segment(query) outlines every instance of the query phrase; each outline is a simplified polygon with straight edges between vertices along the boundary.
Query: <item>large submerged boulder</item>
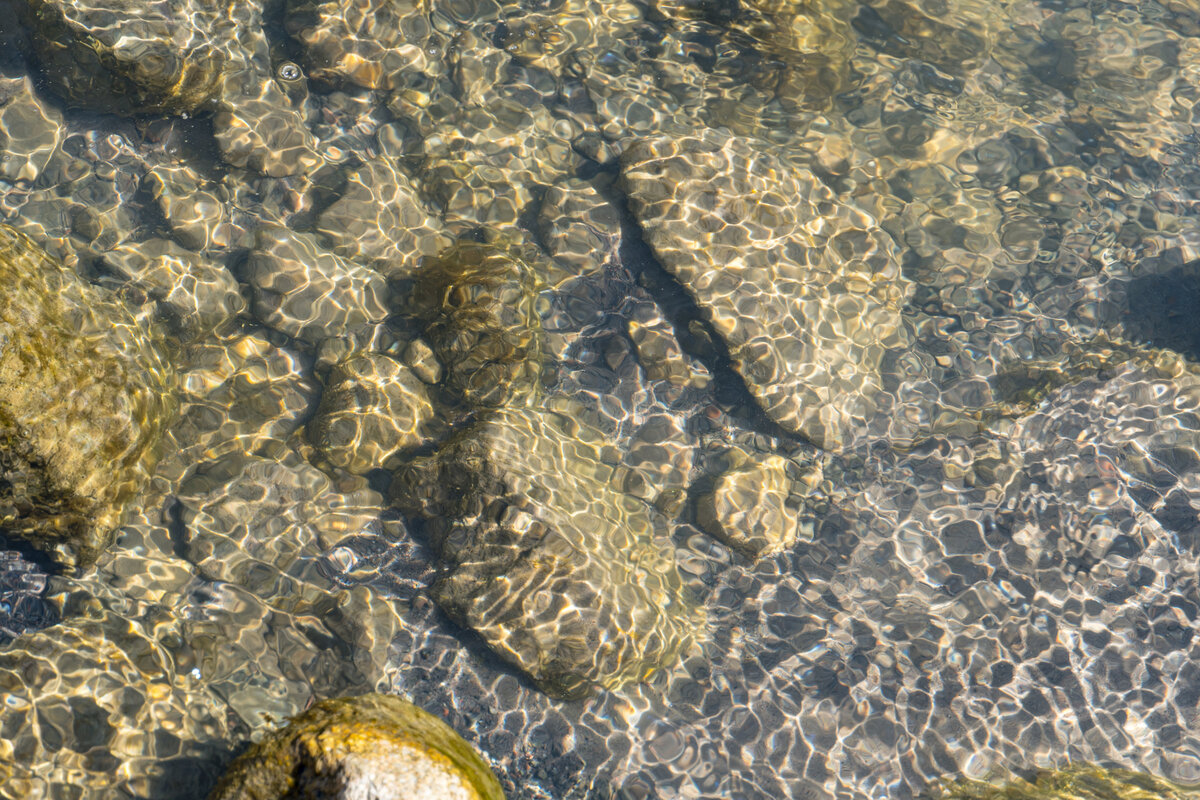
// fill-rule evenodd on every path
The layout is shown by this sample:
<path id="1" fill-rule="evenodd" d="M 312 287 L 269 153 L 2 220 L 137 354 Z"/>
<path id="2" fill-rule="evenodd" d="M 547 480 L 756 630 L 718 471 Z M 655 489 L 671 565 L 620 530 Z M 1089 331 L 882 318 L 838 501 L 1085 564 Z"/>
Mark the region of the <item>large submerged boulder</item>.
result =
<path id="1" fill-rule="evenodd" d="M 666 526 L 645 501 L 614 488 L 624 483 L 617 455 L 600 431 L 578 421 L 583 411 L 568 402 L 560 410 L 526 408 L 498 410 L 444 444 L 434 455 L 416 460 L 399 471 L 392 487 L 393 500 L 407 512 L 426 519 L 430 540 L 446 564 L 447 572 L 433 587 L 433 597 L 457 623 L 476 631 L 501 656 L 524 671 L 548 693 L 566 697 L 583 695 L 595 684 L 613 687 L 640 680 L 677 656 L 690 644 L 702 621 L 680 578 Z"/>
<path id="2" fill-rule="evenodd" d="M 66 566 L 86 566 L 110 542 L 113 530 L 120 524 L 126 505 L 146 483 L 160 435 L 173 416 L 172 374 L 148 334 L 119 302 L 112 301 L 61 266 L 22 234 L 0 224 L 0 369 L 0 525 L 5 533 L 25 539 Z"/>
<path id="3" fill-rule="evenodd" d="M 504 794 L 489 766 L 451 727 L 432 715 L 396 696 L 372 694 L 322 701 L 236 759 L 208 800 L 400 800 L 409 798 L 425 800 L 503 800 Z"/>
<path id="4" fill-rule="evenodd" d="M 881 390 L 879 367 L 886 351 L 904 343 L 900 309 L 910 286 L 901 276 L 896 246 L 870 215 L 842 201 L 809 170 L 789 161 L 766 144 L 712 129 L 698 135 L 650 137 L 636 141 L 622 155 L 622 182 L 647 241 L 665 268 L 687 289 L 727 344 L 734 364 L 772 420 L 827 449 L 838 450 L 854 442 L 872 416 L 872 397 Z"/>

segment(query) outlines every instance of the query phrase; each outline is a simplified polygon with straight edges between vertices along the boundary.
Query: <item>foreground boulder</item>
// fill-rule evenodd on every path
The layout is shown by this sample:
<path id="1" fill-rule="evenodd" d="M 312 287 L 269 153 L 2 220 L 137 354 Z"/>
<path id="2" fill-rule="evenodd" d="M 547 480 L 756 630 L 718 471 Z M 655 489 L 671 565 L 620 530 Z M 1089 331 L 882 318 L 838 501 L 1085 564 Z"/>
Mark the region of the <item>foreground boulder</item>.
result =
<path id="1" fill-rule="evenodd" d="M 910 285 L 901 276 L 896 246 L 869 215 L 844 203 L 811 172 L 773 153 L 769 145 L 711 129 L 695 136 L 646 138 L 633 143 L 622 156 L 622 182 L 647 240 L 660 262 L 689 292 L 727 344 L 734 365 L 770 417 L 780 425 L 827 449 L 839 450 L 855 441 L 873 412 L 872 398 L 880 391 L 879 365 L 887 349 L 904 344 L 900 310 Z"/>
<path id="2" fill-rule="evenodd" d="M 20 233 L 0 225 L 0 343 L 0 520 L 5 533 L 27 540 L 66 566 L 88 566 L 110 541 L 128 503 L 145 484 L 162 430 L 174 415 L 171 374 L 148 335 L 124 307 L 78 279 Z"/>
<path id="3" fill-rule="evenodd" d="M 293 720 L 287 727 L 262 741 L 235 760 L 209 800 L 416 800 L 503 800 L 504 794 L 489 767 L 464 739 L 441 720 L 398 697 L 370 693 L 364 696 L 324 700 Z"/>
<path id="4" fill-rule="evenodd" d="M 584 695 L 594 683 L 610 687 L 640 680 L 681 653 L 690 643 L 701 621 L 679 577 L 668 533 L 645 502 L 615 488 L 625 482 L 602 433 L 580 422 L 581 410 L 568 402 L 560 409 L 503 409 L 454 437 L 431 456 L 416 460 L 398 472 L 392 487 L 393 498 L 407 513 L 425 518 L 430 539 L 448 568 L 433 588 L 433 598 L 456 622 L 475 631 L 501 656 L 525 672 L 549 694 L 568 697 Z"/>

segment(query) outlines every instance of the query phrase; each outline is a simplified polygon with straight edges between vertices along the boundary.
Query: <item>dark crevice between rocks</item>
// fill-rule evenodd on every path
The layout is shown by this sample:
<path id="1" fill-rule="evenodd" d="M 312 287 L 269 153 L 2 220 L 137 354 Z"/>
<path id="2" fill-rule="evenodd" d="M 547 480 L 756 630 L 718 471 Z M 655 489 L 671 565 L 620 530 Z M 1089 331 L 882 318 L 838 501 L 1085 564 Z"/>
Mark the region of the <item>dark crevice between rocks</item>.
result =
<path id="1" fill-rule="evenodd" d="M 187 560 L 188 556 L 188 541 L 189 537 L 186 523 L 184 519 L 184 507 L 182 503 L 177 497 L 171 496 L 167 500 L 163 510 L 163 519 L 167 528 L 173 554 L 180 559 Z"/>
<path id="2" fill-rule="evenodd" d="M 46 556 L 24 541 L 6 537 L 0 529 L 0 645 L 6 644 L 21 634 L 46 628 L 59 622 L 59 613 L 46 599 L 50 577 L 61 573 L 61 568 Z"/>
<path id="3" fill-rule="evenodd" d="M 1130 283 L 1127 292 L 1127 317 L 1124 325 L 1130 339 L 1156 347 L 1171 349 L 1194 361 L 1200 361 L 1200 292 L 1200 261 L 1194 261 L 1158 274 L 1146 275 L 1134 278 Z"/>
<path id="4" fill-rule="evenodd" d="M 803 437 L 784 429 L 767 415 L 749 389 L 743 377 L 735 368 L 727 343 L 714 329 L 704 311 L 687 291 L 658 260 L 646 240 L 643 229 L 630 208 L 628 200 L 615 181 L 605 186 L 595 181 L 598 190 L 619 213 L 621 228 L 620 261 L 637 283 L 651 295 L 671 324 L 681 347 L 688 354 L 700 360 L 713 376 L 713 398 L 741 426 L 756 433 L 788 441 L 807 443 Z M 604 172 L 617 176 L 620 169 L 615 165 L 598 165 L 588 173 L 595 175 Z"/>

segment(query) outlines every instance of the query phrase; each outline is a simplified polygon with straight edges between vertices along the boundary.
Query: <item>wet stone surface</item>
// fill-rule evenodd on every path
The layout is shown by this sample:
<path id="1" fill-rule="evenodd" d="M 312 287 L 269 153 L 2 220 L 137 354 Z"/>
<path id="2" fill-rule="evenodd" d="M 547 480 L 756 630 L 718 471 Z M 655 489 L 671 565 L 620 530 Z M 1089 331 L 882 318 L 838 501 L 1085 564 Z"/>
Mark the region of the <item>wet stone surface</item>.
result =
<path id="1" fill-rule="evenodd" d="M 899 311 L 908 286 L 900 275 L 896 247 L 866 214 L 837 200 L 811 173 L 770 155 L 767 145 L 712 132 L 697 138 L 663 138 L 634 143 L 622 156 L 622 180 L 634 212 L 656 257 L 681 282 L 728 345 L 734 365 L 774 421 L 818 445 L 837 450 L 854 442 L 874 410 L 869 401 L 880 390 L 878 367 L 887 349 L 904 345 Z"/>
<path id="2" fill-rule="evenodd" d="M 60 573 L 24 547 L 0 550 L 0 798 L 201 798 L 241 747 L 323 697 L 385 689 L 444 718 L 484 755 L 513 800 L 641 798 L 915 798 L 945 775 L 998 779 L 1010 772 L 1087 760 L 1200 783 L 1196 718 L 1200 424 L 1196 415 L 1200 262 L 1196 13 L 1177 0 L 702 2 L 687 0 L 255 2 L 0 0 L 0 219 L 48 252 L 69 291 L 41 293 L 16 314 L 61 306 L 84 339 L 113 311 L 161 331 L 180 406 L 115 535 L 96 540 L 89 569 Z M 102 408 L 130 387 L 129 375 L 100 392 L 60 392 L 44 358 L 3 387 L 44 387 L 19 413 L 28 422 L 58 402 Z M 63 369 L 95 380 L 102 360 L 75 353 Z"/>
<path id="3" fill-rule="evenodd" d="M 644 503 L 620 491 L 620 470 L 606 461 L 601 433 L 577 422 L 577 409 L 565 404 L 556 410 L 507 409 L 493 413 L 442 447 L 434 457 L 418 459 L 400 471 L 390 493 L 401 508 L 425 520 L 430 539 L 450 568 L 433 588 L 432 596 L 455 620 L 479 633 L 489 645 L 554 696 L 582 696 L 595 684 L 616 687 L 641 678 L 667 664 L 690 644 L 703 622 L 678 575 L 662 523 Z"/>

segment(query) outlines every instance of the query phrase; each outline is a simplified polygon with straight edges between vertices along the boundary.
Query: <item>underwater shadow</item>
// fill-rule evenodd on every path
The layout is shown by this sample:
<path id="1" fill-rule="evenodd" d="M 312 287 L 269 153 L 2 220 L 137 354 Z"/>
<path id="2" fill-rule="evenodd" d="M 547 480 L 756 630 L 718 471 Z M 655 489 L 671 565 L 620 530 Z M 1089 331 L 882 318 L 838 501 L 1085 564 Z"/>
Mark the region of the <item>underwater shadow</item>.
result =
<path id="1" fill-rule="evenodd" d="M 1130 339 L 1156 347 L 1171 349 L 1194 361 L 1200 361 L 1200 259 L 1171 269 L 1162 273 L 1137 277 L 1130 282 L 1127 292 L 1127 314 L 1124 327 Z"/>

